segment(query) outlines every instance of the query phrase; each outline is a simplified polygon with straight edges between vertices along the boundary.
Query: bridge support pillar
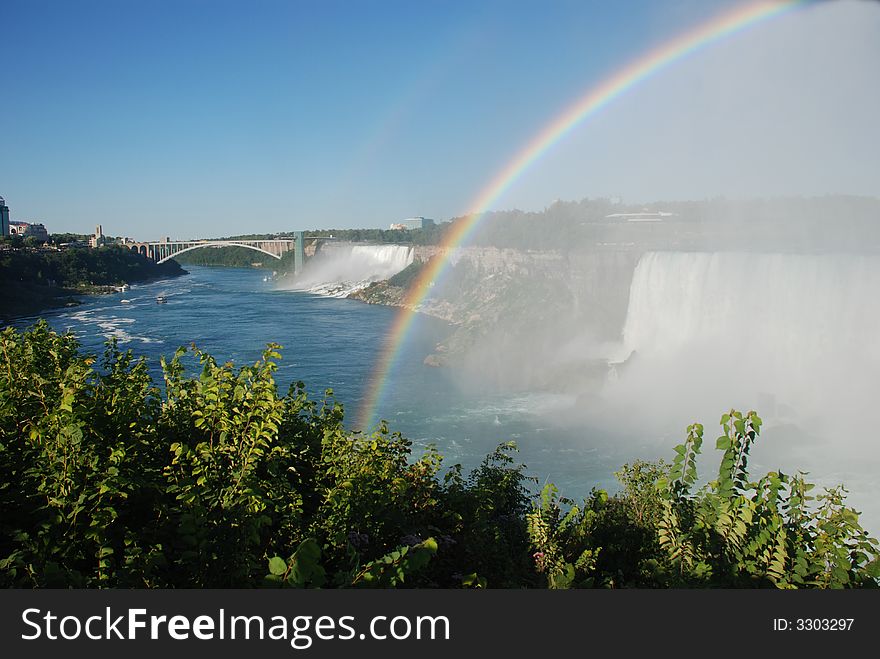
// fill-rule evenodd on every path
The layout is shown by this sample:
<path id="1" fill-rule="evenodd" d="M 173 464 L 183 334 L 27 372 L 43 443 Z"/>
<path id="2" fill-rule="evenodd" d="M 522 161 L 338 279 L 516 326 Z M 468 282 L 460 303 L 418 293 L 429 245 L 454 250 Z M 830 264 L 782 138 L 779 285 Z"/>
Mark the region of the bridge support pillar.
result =
<path id="1" fill-rule="evenodd" d="M 304 231 L 298 231 L 294 233 L 295 244 L 294 249 L 294 275 L 298 274 L 303 270 L 305 258 L 304 247 Z"/>

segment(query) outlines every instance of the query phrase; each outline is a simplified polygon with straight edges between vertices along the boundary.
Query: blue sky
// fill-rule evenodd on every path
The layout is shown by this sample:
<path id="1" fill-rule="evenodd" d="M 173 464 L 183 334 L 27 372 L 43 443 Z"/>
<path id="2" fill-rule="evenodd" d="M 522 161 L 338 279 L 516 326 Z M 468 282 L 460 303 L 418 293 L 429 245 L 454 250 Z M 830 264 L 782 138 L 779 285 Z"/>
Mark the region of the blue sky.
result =
<path id="1" fill-rule="evenodd" d="M 98 223 L 111 235 L 188 238 L 313 227 L 385 227 L 398 219 L 417 214 L 443 220 L 465 212 L 479 191 L 534 133 L 594 84 L 647 49 L 695 25 L 733 3 L 689 0 L 516 2 L 0 1 L 0 194 L 8 200 L 13 219 L 43 221 L 51 231 L 89 231 Z M 714 136 L 726 134 L 712 71 L 732 71 L 723 88 L 754 77 L 738 63 L 761 51 L 753 44 L 741 53 L 731 42 L 652 80 L 536 164 L 498 207 L 541 208 L 557 198 L 621 195 L 630 201 L 663 197 L 838 192 L 877 194 L 875 177 L 860 174 L 877 163 L 866 146 L 854 160 L 850 150 L 840 154 L 834 177 L 816 173 L 767 188 L 765 176 L 728 185 L 703 175 L 694 147 L 706 144 L 683 109 L 713 103 Z M 849 49 L 847 30 L 861 24 L 853 58 L 874 56 L 879 24 L 850 10 L 851 17 L 794 29 L 808 18 L 785 18 L 739 39 L 741 49 L 760 37 L 774 49 L 818 42 L 810 30 L 830 30 Z M 876 73 L 851 70 L 851 93 L 867 85 L 864 114 L 848 120 L 847 139 L 858 152 L 866 140 L 855 133 L 875 109 Z M 633 173 L 632 149 L 667 155 L 654 170 Z M 800 84 L 787 97 L 815 86 L 816 70 L 793 76 L 790 65 L 778 73 Z M 651 172 L 669 167 L 668 153 L 681 151 L 680 176 L 656 181 Z M 836 123 L 834 107 L 798 131 Z M 663 104 L 670 89 L 688 103 Z"/>

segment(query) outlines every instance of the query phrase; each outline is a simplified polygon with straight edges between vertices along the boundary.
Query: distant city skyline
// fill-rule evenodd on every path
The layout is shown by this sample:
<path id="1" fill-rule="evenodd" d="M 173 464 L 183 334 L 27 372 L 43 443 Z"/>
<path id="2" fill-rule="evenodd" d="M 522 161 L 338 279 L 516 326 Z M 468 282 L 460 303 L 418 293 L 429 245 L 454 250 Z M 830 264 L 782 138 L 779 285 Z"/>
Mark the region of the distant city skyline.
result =
<path id="1" fill-rule="evenodd" d="M 89 233 L 100 223 L 108 234 L 150 241 L 167 235 L 178 239 L 323 228 L 383 228 L 419 215 L 443 221 L 467 212 L 479 192 L 529 140 L 585 92 L 645 52 L 743 2 L 693 0 L 559 1 L 410 2 L 160 1 L 143 3 L 0 0 L 6 57 L 0 58 L 3 97 L 0 106 L 0 188 L 13 220 L 43 222 L 51 232 Z M 556 200 L 615 196 L 634 203 L 665 199 L 841 194 L 880 195 L 880 149 L 875 124 L 880 112 L 880 90 L 874 65 L 880 58 L 880 3 L 843 2 L 805 7 L 754 26 L 662 70 L 580 126 L 540 158 L 496 203 L 495 209 L 539 210 Z"/>

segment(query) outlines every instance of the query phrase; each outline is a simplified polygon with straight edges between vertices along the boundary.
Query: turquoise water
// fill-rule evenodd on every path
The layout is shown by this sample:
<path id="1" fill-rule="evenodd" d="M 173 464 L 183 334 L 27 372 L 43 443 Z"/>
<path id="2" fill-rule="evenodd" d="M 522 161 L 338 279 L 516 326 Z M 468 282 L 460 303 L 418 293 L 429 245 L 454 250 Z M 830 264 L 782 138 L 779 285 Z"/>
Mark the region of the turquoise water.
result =
<path id="1" fill-rule="evenodd" d="M 183 277 L 134 286 L 124 293 L 84 298 L 82 306 L 48 312 L 44 316 L 55 329 L 74 331 L 86 351 L 100 354 L 108 337 L 116 336 L 122 347 L 146 356 L 155 378 L 159 378 L 159 358 L 193 342 L 220 360 L 244 364 L 257 360 L 268 342 L 281 343 L 283 357 L 276 378 L 283 392 L 292 381 L 303 380 L 311 396 L 319 398 L 328 387 L 345 407 L 347 423 L 353 426 L 369 386 L 379 352 L 397 311 L 391 308 L 300 292 L 277 291 L 259 270 L 188 266 L 191 272 Z M 584 403 L 560 394 L 494 391 L 471 381 L 466 389 L 459 386 L 459 373 L 452 369 L 427 367 L 422 360 L 450 330 L 444 322 L 420 315 L 400 357 L 379 409 L 380 417 L 413 442 L 416 456 L 431 443 L 442 452 L 445 465 L 459 463 L 469 471 L 501 442 L 514 440 L 520 448 L 518 456 L 538 488 L 547 481 L 557 484 L 562 494 L 579 500 L 595 486 L 616 492 L 615 469 L 636 459 L 672 458 L 672 447 L 682 441 L 685 420 L 667 424 L 648 412 L 647 403 L 659 396 L 653 389 L 609 414 L 601 424 L 586 421 Z M 864 452 L 858 466 L 845 451 L 839 465 L 820 440 L 809 441 L 803 428 L 767 423 L 751 463 L 755 474 L 778 468 L 809 470 L 811 480 L 822 485 L 847 484 L 851 503 L 864 513 L 862 523 L 876 535 L 880 525 L 880 493 L 872 452 Z M 705 478 L 716 472 L 718 453 L 707 447 L 700 471 Z M 706 422 L 708 445 L 712 446 L 714 413 L 696 417 Z M 33 317 L 15 323 L 23 327 L 35 322 Z M 167 304 L 156 304 L 156 295 L 165 295 Z M 641 419 L 638 431 L 629 421 Z"/>
<path id="2" fill-rule="evenodd" d="M 379 351 L 396 313 L 396 309 L 306 293 L 274 290 L 273 283 L 263 281 L 264 273 L 258 270 L 188 266 L 190 275 L 136 286 L 124 293 L 84 298 L 82 306 L 45 313 L 44 317 L 55 329 L 74 331 L 86 351 L 100 353 L 107 338 L 116 336 L 122 347 L 147 356 L 155 378 L 159 375 L 159 356 L 172 354 L 178 346 L 194 343 L 221 361 L 231 360 L 239 365 L 257 360 L 268 342 L 281 343 L 283 357 L 276 377 L 283 392 L 292 381 L 302 380 L 314 398 L 329 388 L 344 406 L 348 423 L 353 425 L 368 388 Z M 420 317 L 396 368 L 379 411 L 390 427 L 414 441 L 416 453 L 429 444 L 437 445 L 447 464 L 460 463 L 469 470 L 500 442 L 514 440 L 520 448 L 519 458 L 539 485 L 551 480 L 569 497 L 585 496 L 593 486 L 615 489 L 614 469 L 636 457 L 656 457 L 656 447 L 618 446 L 607 432 L 597 433 L 554 425 L 554 410 L 572 405 L 565 397 L 547 394 L 475 393 L 458 388 L 454 371 L 423 365 L 423 359 L 448 332 L 446 323 L 427 317 Z M 156 295 L 165 295 L 167 304 L 156 304 Z M 35 319 L 23 319 L 16 324 L 26 326 Z"/>

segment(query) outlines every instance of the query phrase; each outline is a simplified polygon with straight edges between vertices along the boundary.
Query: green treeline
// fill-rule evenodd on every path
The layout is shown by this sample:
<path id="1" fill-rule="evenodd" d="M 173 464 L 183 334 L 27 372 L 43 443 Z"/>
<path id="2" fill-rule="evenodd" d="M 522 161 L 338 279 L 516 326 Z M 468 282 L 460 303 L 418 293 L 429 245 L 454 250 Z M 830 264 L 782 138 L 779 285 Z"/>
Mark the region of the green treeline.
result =
<path id="1" fill-rule="evenodd" d="M 277 267 L 278 261 L 274 258 L 245 247 L 230 246 L 228 247 L 198 249 L 174 256 L 174 260 L 184 265 L 217 266 L 247 268 L 253 267 L 258 263 L 262 267 L 270 269 Z"/>
<path id="2" fill-rule="evenodd" d="M 318 237 L 326 237 L 331 236 L 335 239 L 350 242 L 365 242 L 395 244 L 432 245 L 440 243 L 451 226 L 448 221 L 423 228 L 410 230 L 392 229 L 385 230 L 381 229 L 347 229 L 313 230 L 306 233 L 307 237 L 311 236 Z"/>
<path id="3" fill-rule="evenodd" d="M 69 295 L 93 292 L 101 288 L 184 274 L 184 270 L 176 262 L 170 261 L 159 265 L 122 246 L 108 246 L 95 249 L 75 248 L 58 250 L 37 248 L 12 248 L 0 249 L 0 315 L 4 318 L 26 313 L 32 313 L 58 304 L 60 300 L 69 300 Z"/>
<path id="4" fill-rule="evenodd" d="M 7 282 L 19 281 L 47 285 L 51 282 L 60 287 L 73 288 L 95 285 L 99 286 L 138 282 L 153 278 L 184 274 L 179 265 L 170 261 L 159 265 L 122 246 L 108 246 L 95 249 L 79 248 L 60 250 L 45 250 L 13 249 L 0 251 L 0 278 Z"/>
<path id="5" fill-rule="evenodd" d="M 625 249 L 634 246 L 644 249 L 738 249 L 791 252 L 880 250 L 880 225 L 875 221 L 880 209 L 880 199 L 845 195 L 830 195 L 810 198 L 804 197 L 734 200 L 721 198 L 689 201 L 659 201 L 641 204 L 625 203 L 604 198 L 586 198 L 579 201 L 557 201 L 540 211 L 505 210 L 488 212 L 482 215 L 468 238 L 468 245 L 529 250 L 569 250 L 579 248 Z M 307 231 L 306 236 L 332 237 L 342 241 L 427 245 L 439 245 L 464 222 L 471 222 L 472 216 L 461 216 L 419 230 L 340 229 Z M 234 238 L 255 239 L 294 236 L 290 231 L 276 234 L 256 234 Z M 654 221 L 643 221 L 631 214 L 652 213 Z"/>
<path id="6" fill-rule="evenodd" d="M 370 435 L 345 429 L 343 410 L 329 391 L 323 401 L 310 400 L 300 382 L 279 393 L 274 377 L 279 347 L 271 345 L 257 363 L 236 368 L 197 350 L 180 350 L 163 364 L 162 387 L 151 381 L 145 361 L 110 345 L 101 359 L 81 354 L 73 335 L 58 335 L 41 322 L 26 333 L 9 328 L 0 332 L 0 585 L 7 587 L 236 587 L 268 586 L 333 587 L 362 586 L 453 587 L 875 587 L 878 574 L 876 541 L 868 537 L 838 488 L 816 495 L 802 477 L 771 473 L 753 481 L 745 466 L 762 424 L 756 414 L 725 413 L 716 446 L 722 455 L 717 479 L 698 489 L 695 462 L 703 438 L 703 426 L 691 425 L 671 464 L 638 462 L 621 468 L 622 493 L 613 496 L 596 489 L 581 503 L 559 498 L 551 485 L 538 496 L 530 494 L 531 479 L 513 459 L 514 446 L 504 443 L 468 475 L 458 466 L 445 467 L 436 451 L 413 457 L 410 442 L 382 426 Z"/>
<path id="7" fill-rule="evenodd" d="M 811 198 L 800 197 L 740 200 L 714 199 L 690 201 L 660 201 L 643 204 L 619 203 L 600 198 L 556 202 L 538 212 L 508 210 L 487 213 L 469 236 L 468 245 L 521 249 L 560 250 L 564 252 L 574 248 L 597 247 L 623 249 L 633 245 L 645 249 L 681 249 L 804 252 L 843 250 L 848 251 L 880 250 L 880 226 L 876 221 L 880 208 L 880 199 L 845 195 L 829 195 Z M 630 214 L 653 213 L 655 221 L 639 221 Z"/>
<path id="8" fill-rule="evenodd" d="M 230 246 L 229 247 L 197 249 L 174 257 L 178 263 L 207 266 L 241 267 L 248 268 L 260 263 L 259 267 L 280 272 L 292 272 L 294 268 L 294 252 L 288 252 L 279 260 L 244 247 Z M 344 242 L 361 242 L 385 244 L 412 244 L 416 245 L 437 244 L 442 240 L 444 233 L 451 225 L 447 223 L 437 226 L 414 230 L 349 229 L 339 230 L 314 230 L 306 233 L 306 245 L 311 237 L 329 237 Z M 291 238 L 295 235 L 291 231 L 275 234 L 252 234 L 221 238 L 224 240 L 263 240 L 277 238 Z"/>
<path id="9" fill-rule="evenodd" d="M 391 244 L 409 244 L 422 245 L 439 244 L 451 225 L 448 221 L 421 229 L 405 230 L 395 229 L 391 230 L 375 229 L 314 229 L 305 232 L 306 242 L 311 238 L 330 238 L 344 242 L 361 242 Z M 281 232 L 270 234 L 249 234 L 223 237 L 218 240 L 259 240 L 289 238 L 295 237 L 295 232 Z"/>

